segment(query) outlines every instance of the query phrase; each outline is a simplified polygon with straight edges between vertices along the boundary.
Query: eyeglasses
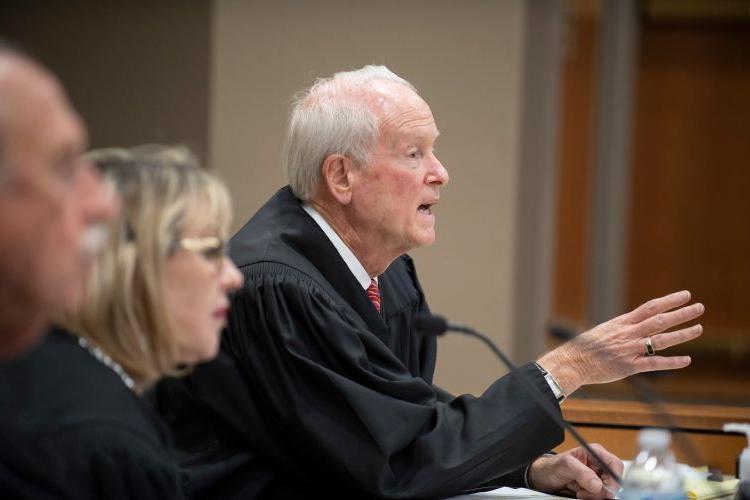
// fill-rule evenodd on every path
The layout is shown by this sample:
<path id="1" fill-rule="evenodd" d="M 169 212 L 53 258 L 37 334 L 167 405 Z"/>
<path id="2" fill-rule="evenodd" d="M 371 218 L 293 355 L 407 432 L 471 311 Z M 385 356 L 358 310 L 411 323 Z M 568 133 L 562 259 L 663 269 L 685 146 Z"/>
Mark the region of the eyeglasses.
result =
<path id="1" fill-rule="evenodd" d="M 227 246 L 226 241 L 218 237 L 190 237 L 183 238 L 175 242 L 172 246 L 172 251 L 177 251 L 182 250 L 201 254 L 206 260 L 217 263 L 220 268 L 227 253 Z"/>

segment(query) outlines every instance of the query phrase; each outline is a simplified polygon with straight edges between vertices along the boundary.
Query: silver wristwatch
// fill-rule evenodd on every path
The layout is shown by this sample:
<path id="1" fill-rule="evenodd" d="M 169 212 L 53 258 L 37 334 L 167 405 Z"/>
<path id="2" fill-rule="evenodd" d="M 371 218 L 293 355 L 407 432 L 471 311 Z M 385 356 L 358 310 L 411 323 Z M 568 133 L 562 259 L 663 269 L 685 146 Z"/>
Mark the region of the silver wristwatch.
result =
<path id="1" fill-rule="evenodd" d="M 560 385 L 554 377 L 540 365 L 537 362 L 536 365 L 542 373 L 545 380 L 549 386 L 558 404 L 563 402 L 566 397 Z"/>

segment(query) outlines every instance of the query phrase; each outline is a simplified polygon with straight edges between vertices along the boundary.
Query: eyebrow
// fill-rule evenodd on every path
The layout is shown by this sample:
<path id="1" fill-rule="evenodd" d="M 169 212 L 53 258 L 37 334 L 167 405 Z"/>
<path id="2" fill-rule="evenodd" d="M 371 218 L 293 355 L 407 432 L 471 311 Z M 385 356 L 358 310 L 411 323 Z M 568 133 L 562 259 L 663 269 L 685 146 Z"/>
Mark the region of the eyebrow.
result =
<path id="1" fill-rule="evenodd" d="M 87 136 L 84 134 L 79 137 L 71 136 L 66 137 L 59 145 L 55 158 L 52 159 L 57 163 L 66 163 L 77 160 L 79 158 L 84 155 L 87 147 Z"/>

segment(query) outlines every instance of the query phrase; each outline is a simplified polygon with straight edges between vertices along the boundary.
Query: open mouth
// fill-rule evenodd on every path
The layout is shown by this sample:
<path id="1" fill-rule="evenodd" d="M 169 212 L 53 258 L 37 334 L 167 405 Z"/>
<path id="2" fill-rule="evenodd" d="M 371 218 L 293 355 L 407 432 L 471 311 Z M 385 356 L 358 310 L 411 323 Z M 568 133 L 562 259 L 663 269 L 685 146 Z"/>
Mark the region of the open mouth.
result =
<path id="1" fill-rule="evenodd" d="M 428 215 L 432 214 L 432 208 L 433 204 L 423 204 L 419 205 L 418 210 L 420 213 Z"/>
<path id="2" fill-rule="evenodd" d="M 432 215 L 432 207 L 436 206 L 438 201 L 434 201 L 430 203 L 422 203 L 417 209 L 418 212 L 423 215 Z"/>

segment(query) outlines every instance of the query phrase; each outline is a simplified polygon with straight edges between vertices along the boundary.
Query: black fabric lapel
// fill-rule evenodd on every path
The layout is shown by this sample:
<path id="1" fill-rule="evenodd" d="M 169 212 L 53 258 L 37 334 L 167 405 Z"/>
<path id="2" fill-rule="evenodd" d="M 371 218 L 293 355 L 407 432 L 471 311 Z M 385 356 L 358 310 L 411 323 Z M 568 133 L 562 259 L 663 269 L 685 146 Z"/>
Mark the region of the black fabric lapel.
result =
<path id="1" fill-rule="evenodd" d="M 290 188 L 286 186 L 280 190 L 232 240 L 232 258 L 240 266 L 246 261 L 248 253 L 257 255 L 258 251 L 269 256 L 268 260 L 273 260 L 274 250 L 270 248 L 266 249 L 256 248 L 259 239 L 257 231 L 281 234 L 281 240 L 299 253 L 302 258 L 295 264 L 302 268 L 308 268 L 310 264 L 325 278 L 330 286 L 360 317 L 374 334 L 385 337 L 389 333 L 385 322 L 368 298 L 366 292 L 360 285 L 329 239 L 318 225 L 302 208 L 301 201 L 294 196 Z M 282 220 L 286 221 L 284 228 L 278 228 L 278 222 Z"/>

